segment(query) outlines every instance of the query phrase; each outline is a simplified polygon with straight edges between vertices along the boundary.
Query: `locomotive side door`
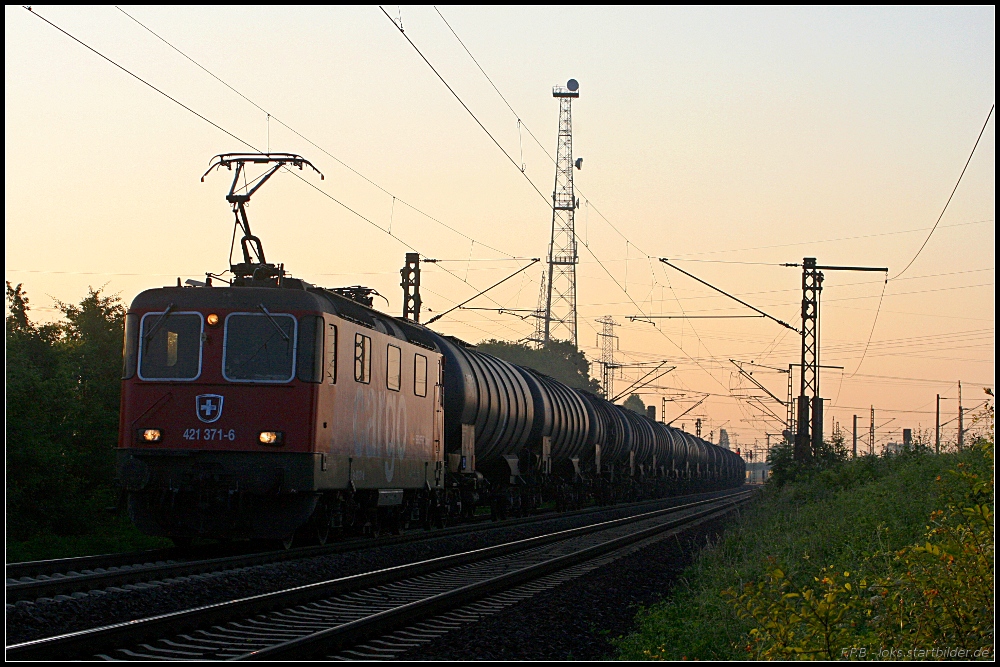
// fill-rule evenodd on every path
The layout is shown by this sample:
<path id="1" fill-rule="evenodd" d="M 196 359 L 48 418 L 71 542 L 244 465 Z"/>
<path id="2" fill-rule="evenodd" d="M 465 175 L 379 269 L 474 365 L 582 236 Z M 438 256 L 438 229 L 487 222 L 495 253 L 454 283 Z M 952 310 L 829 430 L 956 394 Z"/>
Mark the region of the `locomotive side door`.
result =
<path id="1" fill-rule="evenodd" d="M 433 400 L 434 408 L 433 433 L 433 455 L 435 463 L 435 486 L 441 486 L 443 482 L 443 441 L 444 421 L 443 398 L 443 358 L 439 358 L 437 378 L 434 387 L 434 396 Z"/>

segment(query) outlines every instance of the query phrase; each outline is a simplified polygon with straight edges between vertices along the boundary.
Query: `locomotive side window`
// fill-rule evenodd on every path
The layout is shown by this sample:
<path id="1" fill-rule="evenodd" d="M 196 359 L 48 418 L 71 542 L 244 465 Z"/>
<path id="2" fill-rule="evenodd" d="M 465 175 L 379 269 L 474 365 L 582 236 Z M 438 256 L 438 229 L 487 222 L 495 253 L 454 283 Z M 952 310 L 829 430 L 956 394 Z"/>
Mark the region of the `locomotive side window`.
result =
<path id="1" fill-rule="evenodd" d="M 326 376 L 330 384 L 336 384 L 337 376 L 337 326 L 333 324 L 328 324 L 326 332 Z"/>
<path id="2" fill-rule="evenodd" d="M 122 379 L 129 379 L 134 376 L 137 368 L 138 348 L 138 329 L 139 319 L 136 314 L 127 314 L 125 318 L 124 336 L 123 357 Z"/>
<path id="3" fill-rule="evenodd" d="M 310 315 L 300 318 L 297 357 L 297 375 L 299 380 L 307 382 L 318 383 L 323 382 L 324 368 L 324 321 L 322 317 Z"/>
<path id="4" fill-rule="evenodd" d="M 163 312 L 146 314 L 142 317 L 139 334 L 139 350 L 138 373 L 141 380 L 193 380 L 199 377 L 201 369 L 203 319 L 199 313 L 175 313 L 169 308 Z M 126 372 L 129 358 L 126 357 Z M 128 355 L 128 345 L 126 345 L 126 355 Z"/>
<path id="5" fill-rule="evenodd" d="M 234 313 L 227 316 L 223 352 L 223 375 L 228 381 L 247 382 L 290 382 L 295 374 L 295 358 L 296 320 L 292 315 L 264 312 L 258 313 Z"/>
<path id="6" fill-rule="evenodd" d="M 401 386 L 401 349 L 393 345 L 387 345 L 387 370 L 386 385 L 388 389 L 395 391 L 399 391 Z"/>
<path id="7" fill-rule="evenodd" d="M 414 395 L 421 397 L 427 396 L 427 358 L 420 354 L 415 354 L 414 361 Z"/>
<path id="8" fill-rule="evenodd" d="M 371 381 L 371 338 L 362 334 L 358 333 L 355 338 L 355 381 L 367 384 Z"/>

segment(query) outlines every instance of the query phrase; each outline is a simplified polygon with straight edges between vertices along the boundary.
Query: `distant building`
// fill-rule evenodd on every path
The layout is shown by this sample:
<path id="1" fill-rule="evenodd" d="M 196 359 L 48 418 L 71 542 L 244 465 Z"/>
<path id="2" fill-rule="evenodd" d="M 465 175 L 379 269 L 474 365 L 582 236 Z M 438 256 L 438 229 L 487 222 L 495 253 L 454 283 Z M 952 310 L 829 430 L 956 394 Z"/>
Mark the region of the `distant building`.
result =
<path id="1" fill-rule="evenodd" d="M 719 441 L 718 446 L 719 446 L 729 451 L 730 445 L 728 433 L 725 429 L 720 429 L 719 434 Z"/>
<path id="2" fill-rule="evenodd" d="M 885 445 L 884 450 L 883 449 L 884 454 L 897 454 L 901 452 L 907 451 L 908 447 L 905 443 L 890 442 Z"/>
<path id="3" fill-rule="evenodd" d="M 769 463 L 765 462 L 756 462 L 752 463 L 748 462 L 746 465 L 747 483 L 754 484 L 763 484 L 771 474 L 771 468 Z"/>

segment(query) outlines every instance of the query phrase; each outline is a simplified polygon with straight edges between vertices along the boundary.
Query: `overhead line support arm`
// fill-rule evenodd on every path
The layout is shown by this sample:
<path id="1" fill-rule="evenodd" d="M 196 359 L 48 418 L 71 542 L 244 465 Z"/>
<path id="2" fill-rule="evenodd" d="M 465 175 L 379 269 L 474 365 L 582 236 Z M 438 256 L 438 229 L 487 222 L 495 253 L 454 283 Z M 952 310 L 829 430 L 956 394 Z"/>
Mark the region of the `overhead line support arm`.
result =
<path id="1" fill-rule="evenodd" d="M 659 258 L 659 261 L 667 265 L 710 288 L 732 299 L 765 317 L 797 333 L 801 334 L 801 332 L 793 326 L 768 314 L 761 310 L 713 285 L 670 263 L 667 258 Z"/>
<path id="2" fill-rule="evenodd" d="M 676 417 L 669 421 L 666 425 L 669 426 L 675 421 L 679 419 L 693 410 L 703 403 L 709 397 L 706 395 L 696 403 Z"/>
<path id="3" fill-rule="evenodd" d="M 773 399 L 781 405 L 787 407 L 787 403 L 776 396 L 762 384 L 754 378 L 753 379 L 752 374 L 745 371 L 737 360 L 729 359 L 738 369 L 741 375 L 749 379 L 752 383 L 765 392 Z"/>
<path id="4" fill-rule="evenodd" d="M 530 263 L 496 283 L 472 296 L 468 299 L 428 320 L 428 325 L 438 320 L 457 309 L 461 308 L 468 303 L 496 287 L 524 271 L 541 260 L 535 257 Z"/>

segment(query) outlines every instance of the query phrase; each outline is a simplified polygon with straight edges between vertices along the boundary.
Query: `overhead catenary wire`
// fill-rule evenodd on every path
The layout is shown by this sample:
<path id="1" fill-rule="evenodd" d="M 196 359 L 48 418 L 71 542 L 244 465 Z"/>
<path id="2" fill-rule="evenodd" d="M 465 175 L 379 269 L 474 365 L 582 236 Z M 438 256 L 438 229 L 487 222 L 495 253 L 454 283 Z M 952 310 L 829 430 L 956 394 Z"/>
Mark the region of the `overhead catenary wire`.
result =
<path id="1" fill-rule="evenodd" d="M 987 282 L 964 285 L 908 291 L 886 294 L 886 298 L 919 294 L 994 286 L 995 282 Z M 748 296 L 770 294 L 777 294 L 793 292 L 800 292 L 800 290 L 792 289 L 778 289 L 776 290 L 765 290 L 737 293 L 741 296 Z M 824 299 L 824 303 L 861 300 L 877 298 L 875 294 L 862 296 L 840 297 Z M 695 301 L 720 298 L 714 294 L 678 297 L 683 301 Z M 630 303 L 623 301 L 621 302 L 606 302 L 591 304 L 596 306 L 607 305 L 618 305 Z M 876 284 L 876 281 L 864 281 L 853 283 L 845 283 L 844 286 L 848 286 L 868 284 Z"/>
<path id="2" fill-rule="evenodd" d="M 665 258 L 660 258 L 660 262 L 675 269 L 697 281 L 753 310 L 762 316 L 768 318 L 786 328 L 801 334 L 801 332 L 793 326 L 779 319 L 774 317 L 754 306 L 712 285 L 688 272 L 673 265 Z"/>
<path id="3" fill-rule="evenodd" d="M 426 322 L 428 325 L 440 319 L 451 312 L 460 308 L 474 299 L 489 291 L 524 271 L 531 266 L 537 263 L 541 259 L 534 258 L 530 263 L 513 273 L 473 296 L 454 306 L 450 309 L 435 316 Z"/>
<path id="4" fill-rule="evenodd" d="M 694 261 L 690 258 L 706 255 L 759 250 L 837 242 L 881 237 L 922 232 L 932 229 L 932 227 L 919 228 L 869 234 L 804 241 L 740 248 L 734 248 L 705 251 L 694 253 L 675 255 L 674 260 Z M 950 228 L 994 222 L 994 219 L 979 220 L 945 225 L 941 225 L 942 228 Z"/>
<path id="5" fill-rule="evenodd" d="M 383 7 L 379 6 L 380 9 L 442 83 L 506 157 L 523 176 L 548 207 L 552 208 L 552 203 L 549 199 L 535 184 L 528 175 L 524 172 L 513 158 L 479 119 L 436 68 L 404 31 L 401 25 L 388 14 Z"/>
<path id="6" fill-rule="evenodd" d="M 865 359 L 875 330 L 881 308 L 885 295 L 885 291 L 888 284 L 888 276 L 886 276 L 880 296 L 872 326 L 861 358 L 855 370 L 850 377 L 854 377 L 860 369 Z"/>
<path id="7" fill-rule="evenodd" d="M 517 120 L 518 123 L 519 137 L 522 124 L 524 128 L 535 141 L 547 156 L 554 162 L 554 158 L 552 157 L 526 124 L 524 124 L 520 116 L 495 84 L 457 33 L 438 8 L 435 6 L 435 10 L 448 28 L 479 70 L 487 80 Z M 885 289 L 886 283 L 883 281 L 883 288 L 881 293 L 870 333 L 865 345 L 865 350 L 857 368 L 855 370 L 855 374 L 860 369 L 866 355 L 871 342 L 881 309 L 882 302 L 885 296 Z M 613 230 L 626 240 L 627 247 L 631 243 L 630 239 L 626 236 L 595 206 L 588 199 L 588 209 L 593 207 L 600 217 L 606 221 Z M 634 306 L 635 302 L 628 293 L 627 286 L 620 285 L 604 264 L 598 260 L 599 265 L 627 296 Z M 725 263 L 732 263 L 766 265 L 770 263 L 762 262 L 730 262 L 722 260 Z M 584 242 L 584 247 L 597 259 L 596 255 L 590 247 L 588 243 Z M 770 347 L 774 347 L 779 341 L 783 337 L 779 335 L 775 339 Z M 587 199 L 583 192 L 577 189 L 583 199 Z M 701 339 L 696 330 L 692 326 L 692 330 L 699 339 Z M 524 168 L 522 163 L 521 170 L 523 174 Z M 712 260 L 701 260 L 704 261 L 714 261 Z M 794 330 L 794 328 L 789 326 L 789 328 Z M 672 285 L 670 288 L 673 291 Z M 660 331 L 661 335 L 664 332 Z M 642 311 L 641 307 L 639 310 Z"/>
<path id="8" fill-rule="evenodd" d="M 996 106 L 992 104 L 986 119 L 967 160 L 939 216 L 922 244 L 914 256 L 902 271 L 897 274 L 894 279 L 899 278 L 912 266 L 924 249 L 940 223 L 965 174 Z M 886 287 L 890 279 L 887 274 L 879 300 L 872 326 L 865 349 L 855 371 L 857 373 L 864 361 L 870 343 L 876 327 L 884 298 Z"/>
<path id="9" fill-rule="evenodd" d="M 233 133 L 131 71 L 41 15 L 30 6 L 22 6 L 27 11 L 93 53 L 151 89 L 240 143 L 255 151 L 260 152 L 260 148 Z M 302 182 L 372 226 L 385 233 L 411 251 L 418 252 L 415 247 L 397 235 L 391 234 L 380 225 L 349 206 L 321 188 L 303 177 L 294 171 L 285 170 Z M 441 267 L 443 271 L 478 290 L 475 286 L 445 267 Z M 502 326 L 509 329 L 506 325 L 498 323 Z"/>
<path id="10" fill-rule="evenodd" d="M 41 15 L 30 6 L 22 6 L 30 13 L 65 35 L 114 66 L 176 104 L 252 150 L 260 152 L 260 148 L 233 133 L 126 68 Z M 306 180 L 294 172 L 289 171 L 293 176 L 297 176 L 301 180 L 344 208 L 381 231 L 387 232 L 387 230 L 365 216 L 340 201 L 311 182 Z M 412 246 L 397 236 L 391 235 L 409 249 L 416 251 Z"/>
<path id="11" fill-rule="evenodd" d="M 248 142 L 234 134 L 175 98 L 141 77 L 92 47 L 38 13 L 30 6 L 22 6 L 27 11 L 93 53 L 127 74 L 196 116 L 242 144 L 255 150 L 259 150 Z"/>
<path id="12" fill-rule="evenodd" d="M 389 230 L 387 230 L 385 229 L 379 225 L 376 224 L 372 221 L 365 218 L 366 221 L 374 225 L 380 229 L 384 232 L 394 236 L 395 238 L 399 238 L 397 237 L 395 237 L 392 233 L 392 231 L 391 226 Z M 364 218 L 364 216 L 362 216 L 358 213 L 357 212 L 352 210 L 341 202 L 336 200 L 337 199 L 333 199 L 333 197 L 330 197 L 332 199 L 337 203 L 346 208 L 351 212 L 360 217 Z M 610 276 L 610 273 L 607 268 L 602 263 L 601 268 L 605 270 L 605 272 L 608 272 Z M 867 347 L 871 342 L 871 334 L 869 337 L 868 343 L 866 343 L 866 353 L 867 351 Z M 379 189 L 383 189 L 382 188 L 373 182 L 369 181 L 370 182 L 377 187 L 379 187 Z M 209 120 L 206 118 L 205 118 L 196 112 L 194 112 L 205 120 Z M 620 234 L 622 233 L 616 228 L 615 229 L 613 225 L 612 226 L 615 230 L 617 232 Z M 933 233 L 933 229 L 935 229 L 937 228 L 937 224 L 936 223 L 934 228 L 932 228 L 932 235 Z M 912 278 L 899 278 L 902 280 L 907 280 Z M 883 284 L 883 297 L 885 292 L 884 287 L 884 282 Z M 594 255 L 596 261 L 597 259 L 598 263 L 600 263 L 599 259 L 598 261 L 596 255 Z M 388 191 L 384 191 L 388 194 L 392 197 L 391 193 L 387 193 L 389 192 Z M 330 195 L 329 194 L 324 192 L 325 195 L 329 197 Z M 942 227 L 947 227 L 951 225 L 949 225 L 942 225 Z M 877 322 L 878 312 L 877 310 L 876 316 L 876 320 Z M 879 309 L 881 306 L 881 298 L 879 304 Z M 306 183 L 314 187 L 312 183 Z M 625 240 L 628 241 L 627 237 L 626 237 L 622 234 L 623 237 L 627 239 Z M 194 111 L 187 107 L 184 108 L 188 108 L 189 111 Z M 346 166 L 348 165 L 343 165 L 346 167 L 349 169 L 351 168 Z M 357 174 L 360 176 L 363 178 L 364 178 L 361 174 Z M 469 239 L 472 240 L 474 242 L 478 242 L 473 239 Z M 627 295 L 627 289 L 622 290 L 626 292 Z M 862 355 L 862 362 L 864 358 L 864 355 Z M 218 127 L 219 129 L 223 129 L 219 126 L 215 126 Z M 523 172 L 523 163 L 521 166 Z M 634 286 L 633 290 L 634 292 L 636 288 Z M 644 299 L 643 301 L 644 305 L 646 302 Z M 872 298 L 870 297 L 862 297 L 865 298 Z M 938 223 L 940 223 L 940 219 L 939 218 Z M 930 237 L 930 235 L 928 235 L 928 240 Z M 927 241 L 925 239 L 925 246 Z M 874 323 L 873 325 L 873 332 L 874 330 Z M 400 29 L 402 33 L 401 25 L 400 28 Z M 279 122 L 281 121 L 277 121 L 277 119 L 276 118 L 276 122 Z M 484 245 L 485 247 L 485 243 L 480 245 Z M 406 247 L 411 247 L 412 249 L 412 246 L 408 246 Z M 466 238 L 470 238 L 471 237 L 467 237 L 466 235 Z M 860 362 L 859 364 L 859 369 L 860 367 Z M 485 72 L 482 73 L 485 75 Z M 497 92 L 498 92 L 499 95 L 499 89 Z M 354 171 L 352 168 L 351 171 Z M 470 52 L 470 56 L 471 58 L 471 54 Z M 159 91 L 157 92 L 161 92 L 163 91 Z M 207 121 L 209 122 L 211 123 L 211 121 Z M 317 189 L 319 190 L 319 188 L 315 188 Z M 604 217 L 603 215 L 600 217 Z M 589 250 L 590 250 L 589 246 L 588 249 Z M 497 252 L 501 252 L 503 251 L 499 251 Z M 215 125 L 213 122 L 212 124 Z M 321 189 L 320 191 L 323 192 Z M 593 254 L 592 250 L 591 253 Z M 129 72 L 130 74 L 132 73 L 130 72 Z M 528 129 L 526 128 L 525 128 L 526 130 Z M 606 217 L 605 220 L 607 220 Z M 747 262 L 748 264 L 750 263 L 748 262 Z M 910 266 L 906 267 L 909 268 L 909 267 Z M 858 370 L 854 371 L 857 372 L 857 371 Z M 442 18 L 443 20 L 443 15 Z M 457 34 L 456 37 L 457 39 Z M 97 54 L 100 55 L 102 54 Z M 183 106 L 185 105 L 180 105 Z M 530 134 L 530 129 L 529 132 Z M 971 155 L 970 158 L 971 160 Z M 337 158 L 332 158 L 335 159 Z M 529 181 L 530 183 L 530 178 Z M 956 186 L 957 188 L 957 183 Z M 609 223 L 610 225 L 610 220 Z M 464 234 L 462 235 L 465 236 Z M 402 242 L 401 239 L 400 241 Z M 919 255 L 919 250 L 918 253 Z M 462 260 L 465 261 L 467 260 Z M 912 265 L 912 260 L 911 263 Z M 901 273 L 900 276 L 902 273 L 901 271 Z M 899 277 L 898 275 L 897 278 Z M 134 74 L 133 76 L 135 76 Z M 136 78 L 138 78 L 137 76 Z M 224 129 L 223 131 L 225 131 Z M 245 141 L 244 143 L 246 143 Z M 247 145 L 249 145 L 248 143 Z M 343 164 L 342 162 L 341 164 Z M 357 173 L 356 171 L 355 173 Z M 430 217 L 429 215 L 428 217 Z M 461 233 L 460 231 L 459 233 Z M 487 245 L 486 247 L 488 247 Z M 915 257 L 914 259 L 916 259 Z M 711 261 L 710 259 L 709 261 Z M 465 282 L 467 282 L 466 280 Z M 464 44 L 463 45 L 464 47 Z M 477 64 L 478 66 L 478 63 Z M 491 82 L 492 84 L 492 81 Z M 506 100 L 505 101 L 506 103 Z M 512 110 L 513 112 L 513 109 Z M 339 163 L 339 160 L 338 161 Z M 536 189 L 537 191 L 537 188 Z M 390 217 L 391 219 L 391 216 Z M 922 248 L 921 249 L 922 251 Z M 905 269 L 904 270 L 905 272 Z"/>
<path id="13" fill-rule="evenodd" d="M 526 124 L 482 67 L 451 25 L 435 5 L 435 10 L 483 75 L 500 97 L 519 123 L 519 127 L 523 127 L 553 164 L 557 163 L 555 158 Z M 636 245 L 609 220 L 586 196 L 580 188 L 574 187 L 575 191 L 584 199 L 607 224 L 628 243 L 639 249 Z"/>
<path id="14" fill-rule="evenodd" d="M 622 291 L 633 305 L 641 314 L 646 315 L 645 311 L 628 293 L 587 244 L 584 244 L 577 234 L 576 238 L 587 250 L 609 277 Z M 728 387 L 724 384 L 698 362 L 696 358 L 687 353 L 684 349 L 663 332 L 660 328 L 655 329 L 685 356 L 692 361 L 703 371 L 717 383 L 728 391 Z M 732 399 L 736 397 L 731 395 Z"/>
<path id="15" fill-rule="evenodd" d="M 200 63 L 192 57 L 120 7 L 116 6 L 119 11 L 149 33 L 251 105 L 267 116 L 268 124 L 271 119 L 327 156 L 375 188 L 392 198 L 394 206 L 397 201 L 408 208 L 460 236 L 498 253 L 510 256 L 510 254 L 474 238 L 456 228 L 429 214 L 398 196 L 328 151 L 324 148 L 283 121 Z M 391 233 L 391 221 L 388 233 Z"/>
<path id="16" fill-rule="evenodd" d="M 380 6 L 380 9 L 386 17 L 388 19 L 392 22 L 394 26 L 412 47 L 438 78 L 442 83 L 455 98 L 489 137 L 493 142 L 501 151 L 512 165 L 514 165 L 531 186 L 546 203 L 547 207 L 551 209 L 553 204 L 542 192 L 526 173 L 503 147 L 492 134 L 472 111 L 437 69 L 409 37 L 398 23 L 386 12 L 384 8 Z M 600 260 L 590 246 L 585 244 L 583 245 L 591 255 L 598 263 L 601 267 L 630 300 L 635 307 L 641 312 L 643 312 L 643 310 L 629 294 L 626 288 L 620 283 Z M 659 333 L 663 336 L 682 352 L 682 354 L 691 358 L 683 348 L 678 345 L 663 332 L 658 329 Z M 702 369 L 715 381 L 725 388 L 725 385 L 705 369 Z M 614 226 L 594 206 L 595 211 L 603 218 L 614 228 Z M 541 144 L 525 125 L 525 128 L 541 147 Z M 578 234 L 574 230 L 574 235 L 578 242 L 583 243 Z M 517 115 L 505 100 L 505 102 L 514 114 Z M 622 236 L 630 243 L 629 239 L 623 235 Z M 452 28 L 453 35 L 454 33 L 457 39 L 457 35 Z M 592 327 L 588 321 L 587 320 L 588 325 Z M 440 18 L 444 19 L 443 14 Z M 485 76 L 485 71 L 482 72 Z M 617 228 L 614 229 L 618 232 Z M 618 233 L 621 234 L 620 230 Z"/>
<path id="17" fill-rule="evenodd" d="M 912 265 L 920 255 L 924 249 L 937 228 L 955 194 L 974 155 L 983 134 L 995 109 L 995 104 L 991 106 L 990 110 L 967 160 L 935 224 L 931 229 L 928 235 L 914 256 L 902 271 L 891 279 L 894 280 L 904 274 Z"/>
<path id="18" fill-rule="evenodd" d="M 524 128 L 553 163 L 555 163 L 555 159 L 527 126 L 496 86 L 451 25 L 448 22 L 440 11 L 435 7 L 438 14 L 458 41 L 477 67 L 504 102 L 505 104 L 518 121 L 518 127 L 524 126 Z M 629 299 L 634 306 L 641 312 L 645 312 L 635 301 L 628 292 L 627 285 L 627 272 L 626 275 L 626 282 L 623 286 L 599 259 L 594 251 L 584 239 L 580 239 L 579 235 L 574 232 L 577 241 L 581 243 L 598 263 L 604 271 Z M 620 236 L 626 241 L 626 256 L 629 245 L 633 246 L 649 259 L 651 256 L 645 252 L 614 225 L 597 207 L 591 200 L 587 199 L 582 189 L 576 188 L 581 197 L 587 201 L 588 211 L 591 208 Z M 683 348 L 671 339 L 661 329 L 657 328 L 658 333 L 666 339 L 686 356 L 694 360 Z M 518 165 L 505 150 L 499 144 L 494 137 L 490 133 L 490 138 L 497 144 L 512 163 L 516 166 Z M 699 364 L 703 371 L 724 388 L 727 388 L 722 382 Z M 447 85 L 443 78 L 424 56 L 420 53 L 421 56 L 434 71 L 443 82 Z M 538 189 L 524 171 L 523 167 L 520 171 L 536 190 Z M 699 341 L 699 345 L 702 345 L 701 339 L 696 329 L 691 325 L 692 330 Z M 458 97 L 449 85 L 449 90 Z M 654 281 L 655 283 L 655 274 L 651 271 Z M 480 123 L 484 130 L 489 134 L 485 127 Z M 395 26 L 402 32 L 401 26 Z M 468 108 L 463 101 L 463 105 L 468 111 Z M 588 319 L 587 324 L 593 328 Z M 411 40 L 407 39 L 416 49 Z M 710 352 L 706 345 L 706 351 Z M 477 123 L 480 121 L 476 118 Z M 674 289 L 670 287 L 671 291 Z"/>

